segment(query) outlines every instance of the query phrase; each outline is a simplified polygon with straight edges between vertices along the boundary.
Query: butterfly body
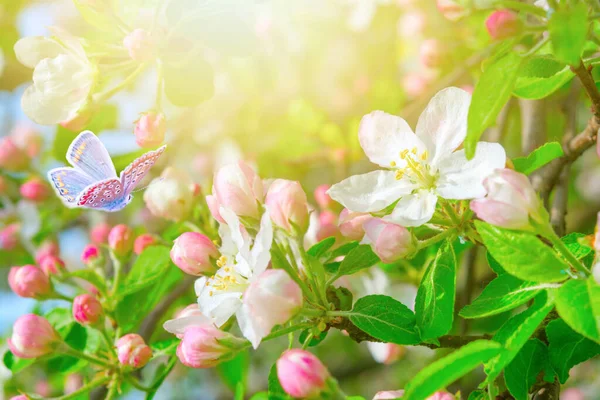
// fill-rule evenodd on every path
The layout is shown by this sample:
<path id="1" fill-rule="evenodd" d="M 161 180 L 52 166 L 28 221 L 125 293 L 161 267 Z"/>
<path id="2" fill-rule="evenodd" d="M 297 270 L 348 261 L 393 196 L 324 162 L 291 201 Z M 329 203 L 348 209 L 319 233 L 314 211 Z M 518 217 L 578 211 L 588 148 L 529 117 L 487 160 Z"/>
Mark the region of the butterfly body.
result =
<path id="1" fill-rule="evenodd" d="M 118 178 L 112 161 L 105 147 L 91 131 L 84 131 L 72 142 L 67 152 L 67 159 L 73 167 L 56 168 L 48 172 L 48 177 L 58 195 L 67 207 L 81 207 L 112 212 L 121 210 L 130 203 L 133 197 L 131 193 L 165 150 L 166 146 L 146 153 L 132 162 L 128 167 L 123 170 Z"/>

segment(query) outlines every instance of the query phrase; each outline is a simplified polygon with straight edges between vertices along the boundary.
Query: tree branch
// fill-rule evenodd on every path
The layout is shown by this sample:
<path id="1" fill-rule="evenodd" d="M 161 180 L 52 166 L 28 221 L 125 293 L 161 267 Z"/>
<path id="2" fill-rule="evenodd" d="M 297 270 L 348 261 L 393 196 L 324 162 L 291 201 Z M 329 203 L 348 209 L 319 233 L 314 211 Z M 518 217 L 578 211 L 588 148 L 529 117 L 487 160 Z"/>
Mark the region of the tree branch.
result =
<path id="1" fill-rule="evenodd" d="M 168 294 L 144 320 L 139 330 L 139 334 L 148 342 L 158 323 L 165 313 L 177 299 L 186 293 L 194 284 L 196 277 L 192 276 L 186 276 L 179 285 L 174 288 L 172 292 Z"/>
<path id="2" fill-rule="evenodd" d="M 583 60 L 578 67 L 571 67 L 572 70 L 577 76 L 592 103 L 592 112 L 596 118 L 600 118 L 600 93 L 591 74 L 589 69 L 583 64 Z"/>
<path id="3" fill-rule="evenodd" d="M 547 136 L 546 109 L 546 102 L 544 99 L 538 100 L 520 99 L 519 103 L 521 110 L 522 132 L 522 152 L 525 156 L 546 142 Z"/>

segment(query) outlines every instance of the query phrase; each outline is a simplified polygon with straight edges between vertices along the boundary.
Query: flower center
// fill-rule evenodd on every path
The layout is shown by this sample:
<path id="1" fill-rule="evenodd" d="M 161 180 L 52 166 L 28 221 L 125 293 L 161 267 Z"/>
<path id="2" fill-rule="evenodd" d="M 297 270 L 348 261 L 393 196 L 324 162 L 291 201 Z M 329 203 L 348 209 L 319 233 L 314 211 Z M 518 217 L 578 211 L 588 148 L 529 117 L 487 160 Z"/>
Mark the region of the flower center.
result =
<path id="1" fill-rule="evenodd" d="M 415 184 L 423 188 L 428 189 L 435 187 L 435 183 L 437 178 L 437 174 L 431 171 L 431 166 L 427 163 L 428 155 L 427 149 L 420 154 L 418 154 L 418 148 L 414 147 L 410 150 L 406 149 L 399 153 L 400 158 L 406 162 L 406 167 L 396 169 L 396 179 L 399 180 L 405 177 Z M 396 164 L 393 160 L 390 164 L 392 167 L 396 167 Z"/>
<path id="2" fill-rule="evenodd" d="M 238 273 L 232 265 L 227 265 L 228 260 L 226 256 L 222 256 L 217 260 L 217 264 L 221 269 L 213 277 L 206 282 L 206 286 L 210 288 L 209 294 L 211 297 L 217 292 L 244 292 L 249 283 L 247 278 Z"/>

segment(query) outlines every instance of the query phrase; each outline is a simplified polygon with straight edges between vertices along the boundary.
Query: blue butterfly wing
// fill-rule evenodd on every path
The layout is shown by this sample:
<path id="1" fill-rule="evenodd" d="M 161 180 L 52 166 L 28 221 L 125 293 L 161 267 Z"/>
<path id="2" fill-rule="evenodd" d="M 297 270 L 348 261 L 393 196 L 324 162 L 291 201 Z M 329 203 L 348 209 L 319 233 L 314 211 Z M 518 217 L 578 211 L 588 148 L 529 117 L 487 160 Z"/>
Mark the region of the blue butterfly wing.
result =
<path id="1" fill-rule="evenodd" d="M 85 188 L 82 193 L 78 196 L 76 203 L 77 206 L 82 207 L 107 211 L 118 211 L 127 205 L 127 197 L 124 192 L 120 180 L 116 178 L 110 178 L 93 184 Z"/>
<path id="2" fill-rule="evenodd" d="M 100 140 L 90 131 L 83 131 L 73 141 L 69 147 L 67 152 L 66 157 L 70 164 L 76 169 L 93 178 L 94 182 L 104 180 L 111 178 L 116 178 L 116 173 L 115 168 L 108 152 Z"/>
<path id="3" fill-rule="evenodd" d="M 148 152 L 136 159 L 127 167 L 120 174 L 122 184 L 125 196 L 128 196 L 147 174 L 157 160 L 162 154 L 166 148 L 166 144 L 158 149 Z"/>
<path id="4" fill-rule="evenodd" d="M 56 192 L 65 205 L 72 208 L 77 206 L 76 202 L 79 195 L 83 192 L 85 188 L 93 184 L 95 180 L 86 174 L 73 168 L 56 168 L 48 171 L 48 178 Z"/>

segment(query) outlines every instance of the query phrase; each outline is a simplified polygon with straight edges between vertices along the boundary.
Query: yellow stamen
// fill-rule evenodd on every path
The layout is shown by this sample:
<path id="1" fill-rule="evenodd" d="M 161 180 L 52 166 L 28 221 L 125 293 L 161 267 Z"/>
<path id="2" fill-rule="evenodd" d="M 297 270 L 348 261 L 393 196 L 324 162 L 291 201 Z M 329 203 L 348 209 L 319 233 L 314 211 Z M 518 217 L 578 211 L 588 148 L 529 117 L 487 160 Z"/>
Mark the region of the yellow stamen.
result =
<path id="1" fill-rule="evenodd" d="M 395 161 L 391 161 L 390 164 L 391 167 L 395 167 L 397 165 Z"/>

